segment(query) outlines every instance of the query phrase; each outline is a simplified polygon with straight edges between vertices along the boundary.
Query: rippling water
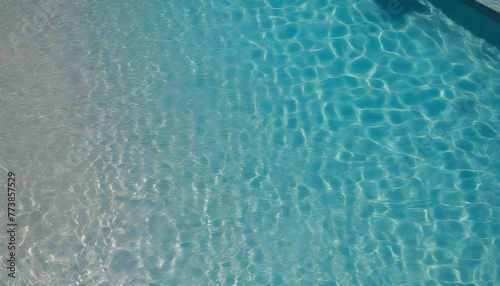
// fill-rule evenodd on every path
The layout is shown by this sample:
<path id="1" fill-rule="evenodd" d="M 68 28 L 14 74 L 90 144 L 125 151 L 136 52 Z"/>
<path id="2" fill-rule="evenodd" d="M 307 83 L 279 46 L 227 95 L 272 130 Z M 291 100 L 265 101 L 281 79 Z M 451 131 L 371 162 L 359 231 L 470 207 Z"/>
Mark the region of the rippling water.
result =
<path id="1" fill-rule="evenodd" d="M 499 258 L 500 244 L 500 138 L 500 49 L 447 18 L 443 11 L 426 2 L 401 1 L 402 11 L 389 9 L 387 1 L 226 0 L 61 2 L 45 0 L 8 2 L 0 12 L 2 31 L 0 77 L 0 137 L 5 146 L 0 151 L 2 171 L 15 171 L 21 183 L 18 192 L 18 274 L 15 280 L 1 279 L 12 285 L 443 285 L 493 285 L 500 282 Z M 469 9 L 471 21 L 489 21 Z"/>

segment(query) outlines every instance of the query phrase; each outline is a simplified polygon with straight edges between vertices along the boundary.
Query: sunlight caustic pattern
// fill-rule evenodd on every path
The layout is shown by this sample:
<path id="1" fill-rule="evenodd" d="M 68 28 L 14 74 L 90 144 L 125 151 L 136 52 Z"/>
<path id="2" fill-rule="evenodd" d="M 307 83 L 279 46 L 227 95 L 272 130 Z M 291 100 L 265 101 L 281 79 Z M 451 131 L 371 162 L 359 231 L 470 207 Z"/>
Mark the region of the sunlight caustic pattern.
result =
<path id="1" fill-rule="evenodd" d="M 23 221 L 18 282 L 22 284 L 73 285 L 443 285 L 447 283 L 494 283 L 500 280 L 497 263 L 500 246 L 499 139 L 500 97 L 498 48 L 472 35 L 425 1 L 401 1 L 402 9 L 387 7 L 385 1 L 314 1 L 296 0 L 274 1 L 135 1 L 98 3 L 83 1 L 53 7 L 12 2 L 9 24 L 10 38 L 27 44 L 18 46 L 7 37 L 2 43 L 2 74 L 10 79 L 0 81 L 2 118 L 19 132 L 5 137 L 9 148 L 1 151 L 2 162 L 22 176 L 23 188 L 19 221 Z M 22 34 L 28 26 L 18 21 L 24 14 L 29 23 L 39 23 L 37 33 Z"/>

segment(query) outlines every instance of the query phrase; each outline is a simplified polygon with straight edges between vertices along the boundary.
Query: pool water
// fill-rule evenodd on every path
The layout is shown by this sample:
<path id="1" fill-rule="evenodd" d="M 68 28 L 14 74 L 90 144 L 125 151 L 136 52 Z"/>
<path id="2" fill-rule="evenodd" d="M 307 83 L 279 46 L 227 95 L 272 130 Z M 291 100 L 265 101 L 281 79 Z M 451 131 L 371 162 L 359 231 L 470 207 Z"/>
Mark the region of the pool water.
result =
<path id="1" fill-rule="evenodd" d="M 78 1 L 10 1 L 0 13 L 2 27 L 0 89 L 0 136 L 5 145 L 0 151 L 3 172 L 12 171 L 18 175 L 18 271 L 16 279 L 1 279 L 10 285 L 495 285 L 500 282 L 500 80 L 500 49 L 449 19 L 443 11 L 426 2 L 400 1 L 401 8 L 391 9 L 386 1 L 354 0 L 323 1 L 288 0 Z M 469 17 L 483 21 L 483 16 L 471 10 Z"/>

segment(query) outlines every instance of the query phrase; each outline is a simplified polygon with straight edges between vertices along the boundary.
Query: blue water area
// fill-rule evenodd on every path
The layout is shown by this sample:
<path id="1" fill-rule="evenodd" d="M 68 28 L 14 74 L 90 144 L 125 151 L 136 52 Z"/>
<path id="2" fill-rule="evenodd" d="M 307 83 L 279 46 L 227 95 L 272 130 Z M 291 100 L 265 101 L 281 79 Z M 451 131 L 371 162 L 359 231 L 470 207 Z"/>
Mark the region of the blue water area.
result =
<path id="1" fill-rule="evenodd" d="M 446 8 L 433 6 L 429 1 L 313 0 L 198 0 L 60 1 L 12 1 L 2 10 L 1 73 L 0 137 L 7 147 L 0 152 L 3 169 L 17 172 L 21 183 L 18 198 L 18 277 L 10 285 L 494 285 L 500 284 L 500 47 L 447 17 Z M 487 21 L 471 9 L 470 21 Z"/>

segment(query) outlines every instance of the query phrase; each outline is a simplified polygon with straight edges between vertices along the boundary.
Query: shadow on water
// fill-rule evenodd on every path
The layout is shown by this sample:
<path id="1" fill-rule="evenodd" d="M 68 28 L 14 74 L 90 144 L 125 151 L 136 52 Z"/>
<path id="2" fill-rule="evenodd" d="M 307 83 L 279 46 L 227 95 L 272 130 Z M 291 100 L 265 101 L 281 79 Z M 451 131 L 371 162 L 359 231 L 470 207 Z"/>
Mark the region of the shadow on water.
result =
<path id="1" fill-rule="evenodd" d="M 395 21 L 403 21 L 405 15 L 412 13 L 429 13 L 430 11 L 429 7 L 423 4 L 418 0 L 373 0 L 376 5 L 378 5 L 380 10 L 385 12 L 391 15 L 391 19 Z"/>
<path id="2" fill-rule="evenodd" d="M 456 23 L 460 25 L 477 37 L 481 38 L 493 45 L 500 48 L 500 22 L 476 10 L 472 7 L 459 0 L 373 0 L 380 10 L 388 14 L 395 23 L 404 24 L 406 20 L 405 16 L 412 13 L 426 14 L 431 12 L 429 5 L 432 5 L 439 9 L 449 18 Z"/>
<path id="3" fill-rule="evenodd" d="M 469 31 L 475 36 L 483 39 L 493 45 L 500 48 L 500 23 L 488 16 L 483 14 L 472 7 L 460 1 L 426 0 L 429 2 L 440 10 L 448 17 L 456 23 L 462 26 Z"/>

